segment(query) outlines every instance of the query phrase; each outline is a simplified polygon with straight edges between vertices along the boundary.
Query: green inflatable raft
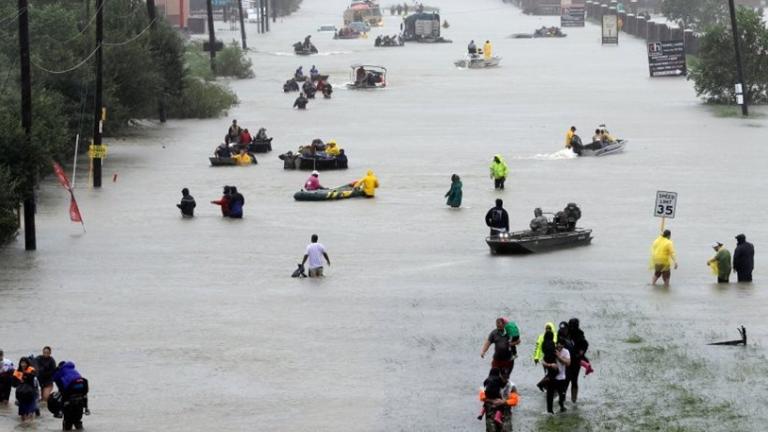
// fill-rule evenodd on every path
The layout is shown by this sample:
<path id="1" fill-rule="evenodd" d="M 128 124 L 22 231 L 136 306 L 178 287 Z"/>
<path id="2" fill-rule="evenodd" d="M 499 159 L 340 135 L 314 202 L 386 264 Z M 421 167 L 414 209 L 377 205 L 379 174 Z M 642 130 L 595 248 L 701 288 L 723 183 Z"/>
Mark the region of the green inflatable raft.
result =
<path id="1" fill-rule="evenodd" d="M 297 201 L 319 201 L 338 200 L 359 197 L 363 197 L 364 195 L 363 191 L 359 188 L 354 188 L 352 185 L 349 184 L 330 189 L 323 189 L 312 191 L 308 191 L 302 190 L 295 193 L 293 198 Z"/>

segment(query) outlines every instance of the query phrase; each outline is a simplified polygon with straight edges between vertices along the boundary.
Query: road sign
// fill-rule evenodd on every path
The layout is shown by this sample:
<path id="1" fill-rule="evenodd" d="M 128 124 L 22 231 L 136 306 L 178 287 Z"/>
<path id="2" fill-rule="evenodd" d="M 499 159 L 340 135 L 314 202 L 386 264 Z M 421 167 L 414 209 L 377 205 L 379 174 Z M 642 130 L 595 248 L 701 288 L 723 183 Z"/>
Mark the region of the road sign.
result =
<path id="1" fill-rule="evenodd" d="M 665 41 L 648 43 L 648 57 L 650 77 L 665 76 L 683 76 L 687 74 L 686 59 L 683 39 L 678 41 Z"/>
<path id="2" fill-rule="evenodd" d="M 617 15 L 611 15 L 607 14 L 602 16 L 602 44 L 618 44 L 619 20 Z"/>
<path id="3" fill-rule="evenodd" d="M 676 207 L 678 194 L 675 192 L 661 191 L 657 191 L 654 212 L 655 217 L 675 219 Z"/>
<path id="4" fill-rule="evenodd" d="M 583 0 L 561 0 L 561 27 L 585 27 L 585 5 Z"/>
<path id="5" fill-rule="evenodd" d="M 88 150 L 88 154 L 89 158 L 94 159 L 102 159 L 106 158 L 107 154 L 107 145 L 101 145 L 98 146 L 94 145 L 90 145 Z"/>

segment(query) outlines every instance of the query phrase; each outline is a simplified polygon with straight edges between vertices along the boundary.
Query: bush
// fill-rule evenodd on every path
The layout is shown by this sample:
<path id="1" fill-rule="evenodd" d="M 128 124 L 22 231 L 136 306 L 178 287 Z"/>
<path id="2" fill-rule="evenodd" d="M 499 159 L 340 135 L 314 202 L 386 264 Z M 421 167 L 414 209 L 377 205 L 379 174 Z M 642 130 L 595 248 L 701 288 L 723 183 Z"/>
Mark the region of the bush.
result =
<path id="1" fill-rule="evenodd" d="M 220 76 L 235 77 L 241 79 L 253 78 L 255 76 L 252 67 L 252 63 L 245 53 L 236 42 L 232 42 L 229 46 L 224 47 L 221 51 L 216 54 L 216 75 Z"/>
<path id="2" fill-rule="evenodd" d="M 226 114 L 226 110 L 232 106 L 238 104 L 238 100 L 235 94 L 230 90 L 216 83 L 193 77 L 189 77 L 184 80 L 182 96 L 172 101 L 168 108 L 168 112 L 171 117 L 178 118 L 202 118 L 217 117 Z"/>
<path id="3" fill-rule="evenodd" d="M 12 180 L 10 173 L 6 168 L 0 166 L 0 244 L 7 242 L 15 237 L 19 228 L 18 219 L 15 213 L 16 206 L 19 201 L 16 195 L 17 183 Z"/>

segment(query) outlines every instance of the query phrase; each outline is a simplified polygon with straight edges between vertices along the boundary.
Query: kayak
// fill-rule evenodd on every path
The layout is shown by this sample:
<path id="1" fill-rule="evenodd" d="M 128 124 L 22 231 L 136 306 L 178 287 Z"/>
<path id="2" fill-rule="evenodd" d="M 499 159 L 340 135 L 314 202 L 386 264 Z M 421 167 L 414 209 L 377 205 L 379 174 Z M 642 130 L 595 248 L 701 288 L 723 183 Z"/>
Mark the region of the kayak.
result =
<path id="1" fill-rule="evenodd" d="M 490 248 L 492 254 L 527 254 L 588 245 L 592 241 L 591 229 L 576 228 L 572 231 L 541 234 L 537 234 L 531 231 L 520 231 L 486 238 L 486 242 Z"/>
<path id="2" fill-rule="evenodd" d="M 319 201 L 338 200 L 359 197 L 363 197 L 364 195 L 363 191 L 359 188 L 354 188 L 350 184 L 331 189 L 323 189 L 312 191 L 301 190 L 294 194 L 294 199 L 297 201 Z"/>

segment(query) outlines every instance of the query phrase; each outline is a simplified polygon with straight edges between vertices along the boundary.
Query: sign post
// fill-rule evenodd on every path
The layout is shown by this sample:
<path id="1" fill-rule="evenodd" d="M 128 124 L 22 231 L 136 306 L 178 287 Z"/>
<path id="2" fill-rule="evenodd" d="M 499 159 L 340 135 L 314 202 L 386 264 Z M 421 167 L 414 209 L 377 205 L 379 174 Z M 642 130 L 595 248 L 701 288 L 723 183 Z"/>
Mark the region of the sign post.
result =
<path id="1" fill-rule="evenodd" d="M 661 191 L 657 191 L 654 212 L 654 216 L 662 219 L 660 232 L 663 232 L 665 228 L 665 224 L 666 218 L 674 219 L 676 212 L 676 207 L 678 195 L 676 192 Z"/>
<path id="2" fill-rule="evenodd" d="M 617 15 L 613 14 L 607 14 L 602 16 L 602 44 L 614 44 L 618 45 L 619 21 Z"/>
<path id="3" fill-rule="evenodd" d="M 650 77 L 664 76 L 685 76 L 687 72 L 686 58 L 683 39 L 678 41 L 665 41 L 648 43 L 648 58 Z"/>

